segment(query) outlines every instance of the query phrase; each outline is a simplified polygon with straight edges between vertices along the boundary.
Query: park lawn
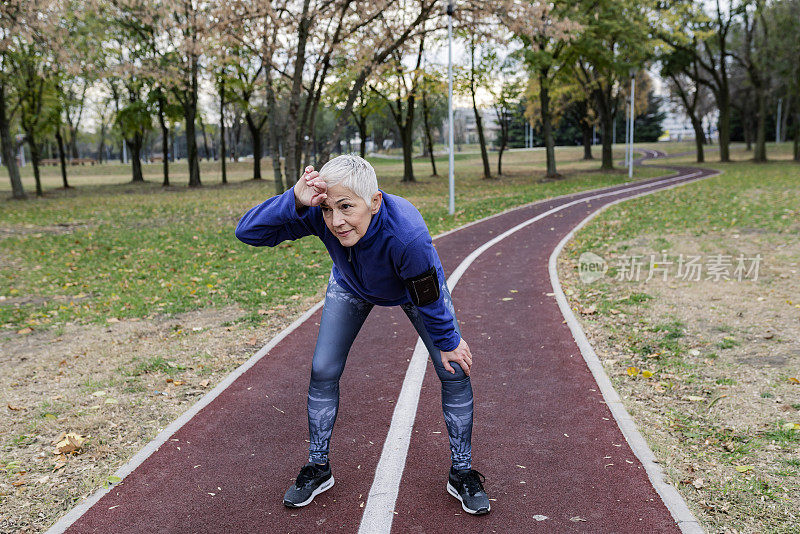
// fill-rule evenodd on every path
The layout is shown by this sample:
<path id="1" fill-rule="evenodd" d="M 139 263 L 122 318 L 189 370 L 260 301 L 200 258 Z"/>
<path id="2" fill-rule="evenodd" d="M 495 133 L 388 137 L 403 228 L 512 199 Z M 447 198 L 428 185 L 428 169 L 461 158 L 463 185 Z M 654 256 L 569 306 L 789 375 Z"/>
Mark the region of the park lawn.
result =
<path id="1" fill-rule="evenodd" d="M 722 174 L 699 182 L 622 203 L 604 211 L 579 231 L 561 255 L 559 271 L 566 292 L 617 391 L 663 467 L 669 481 L 678 488 L 707 532 L 797 532 L 797 504 L 800 500 L 800 312 L 798 268 L 800 254 L 800 165 L 787 160 L 755 165 L 738 145 L 733 151 L 734 164 L 706 163 L 706 167 L 724 170 Z M 718 254 L 731 255 L 734 268 L 738 254 L 764 256 L 757 279 L 688 281 L 675 277 L 678 255 L 708 257 Z M 587 285 L 576 275 L 581 253 L 592 252 L 606 259 L 610 268 L 604 278 Z M 624 278 L 622 266 L 634 254 L 645 258 L 640 280 Z M 674 261 L 666 281 L 658 274 L 646 282 L 651 254 L 665 266 Z M 770 147 L 771 157 L 790 158 L 791 146 Z M 670 161 L 692 163 L 690 157 Z"/>
<path id="2" fill-rule="evenodd" d="M 306 238 L 267 250 L 242 244 L 232 235 L 236 224 L 246 210 L 275 193 L 272 181 L 258 182 L 249 181 L 191 189 L 184 186 L 164 191 L 158 183 L 86 186 L 67 192 L 54 190 L 41 199 L 3 202 L 0 225 L 0 330 L 7 336 L 77 322 L 94 323 L 175 313 L 236 303 L 248 312 L 241 320 L 257 323 L 264 312 L 280 305 L 286 306 L 314 294 L 326 283 L 331 262 L 318 238 Z M 375 161 L 382 189 L 404 196 L 419 207 L 433 235 L 523 203 L 571 192 L 629 181 L 625 173 L 580 172 L 586 163 L 567 157 L 561 168 L 565 179 L 538 183 L 543 173 L 533 168 L 541 156 L 535 152 L 515 152 L 505 155 L 507 173 L 500 179 L 482 180 L 479 155 L 464 159 L 458 166 L 456 212 L 452 217 L 446 211 L 447 178 L 430 178 L 426 161 L 416 161 L 418 183 L 401 183 L 402 162 Z M 659 169 L 638 169 L 635 179 L 665 174 Z M 447 174 L 443 163 L 440 174 Z"/>

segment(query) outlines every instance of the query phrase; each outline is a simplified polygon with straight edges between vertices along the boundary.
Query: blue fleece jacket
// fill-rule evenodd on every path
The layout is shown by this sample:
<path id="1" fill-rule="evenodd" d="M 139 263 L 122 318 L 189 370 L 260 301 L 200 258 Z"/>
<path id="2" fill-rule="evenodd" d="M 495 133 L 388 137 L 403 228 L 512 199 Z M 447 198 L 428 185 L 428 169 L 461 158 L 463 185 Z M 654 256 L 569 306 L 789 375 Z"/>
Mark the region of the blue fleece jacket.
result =
<path id="1" fill-rule="evenodd" d="M 293 188 L 281 193 L 250 209 L 240 220 L 235 231 L 236 237 L 243 242 L 255 246 L 275 246 L 285 240 L 294 240 L 309 235 L 315 235 L 323 241 L 334 263 L 332 273 L 337 283 L 361 298 L 376 305 L 392 306 L 410 303 L 411 298 L 403 280 L 421 275 L 434 267 L 440 287 L 446 284 L 443 268 L 426 225 L 419 211 L 407 199 L 382 192 L 383 201 L 378 213 L 373 215 L 365 235 L 353 247 L 344 247 L 325 225 L 320 207 L 303 208 L 298 214 Z M 460 337 L 455 328 L 455 318 L 444 301 L 445 295 L 441 290 L 438 300 L 430 304 L 418 307 L 427 330 L 437 348 L 443 351 L 452 351 L 459 345 Z"/>

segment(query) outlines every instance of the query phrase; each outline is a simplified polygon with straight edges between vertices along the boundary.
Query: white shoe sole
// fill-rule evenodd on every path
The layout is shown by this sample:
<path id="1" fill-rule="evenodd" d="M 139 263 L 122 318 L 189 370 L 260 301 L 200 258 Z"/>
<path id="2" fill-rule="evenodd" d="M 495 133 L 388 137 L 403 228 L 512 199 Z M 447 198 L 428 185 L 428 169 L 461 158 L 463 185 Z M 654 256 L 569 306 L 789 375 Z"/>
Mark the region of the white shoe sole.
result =
<path id="1" fill-rule="evenodd" d="M 465 512 L 475 515 L 482 515 L 488 513 L 491 509 L 490 503 L 488 507 L 485 511 L 474 510 L 470 509 L 464 504 L 463 500 L 457 491 L 448 480 L 447 489 L 448 493 L 455 497 L 461 502 L 462 508 Z"/>
<path id="2" fill-rule="evenodd" d="M 307 500 L 300 503 L 289 503 L 284 499 L 284 505 L 294 508 L 303 507 L 311 503 L 316 496 L 324 492 L 333 487 L 334 483 L 334 478 L 332 475 L 331 478 L 326 481 L 313 491 L 311 495 Z"/>

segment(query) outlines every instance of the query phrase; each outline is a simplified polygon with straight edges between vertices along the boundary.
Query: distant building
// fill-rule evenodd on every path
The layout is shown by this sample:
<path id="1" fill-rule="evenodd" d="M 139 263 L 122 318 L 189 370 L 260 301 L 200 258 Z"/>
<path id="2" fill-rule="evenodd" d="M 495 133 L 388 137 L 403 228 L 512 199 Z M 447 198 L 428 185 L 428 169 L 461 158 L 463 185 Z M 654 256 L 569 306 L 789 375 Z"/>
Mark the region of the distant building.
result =
<path id="1" fill-rule="evenodd" d="M 662 124 L 665 133 L 659 138 L 659 141 L 686 141 L 695 139 L 695 133 L 690 120 L 680 107 L 674 106 L 666 100 L 662 106 L 666 116 Z M 714 111 L 703 118 L 703 128 L 706 133 L 706 138 L 714 141 L 718 138 L 718 134 L 716 126 L 718 118 L 718 112 Z"/>
<path id="2" fill-rule="evenodd" d="M 454 108 L 454 139 L 457 144 L 477 144 L 479 140 L 476 121 L 474 112 L 472 108 L 461 107 L 463 108 Z M 478 109 L 481 115 L 485 141 L 489 144 L 496 138 L 499 127 L 495 110 L 491 108 Z M 445 118 L 441 129 L 444 139 L 447 140 L 449 133 L 449 121 Z"/>

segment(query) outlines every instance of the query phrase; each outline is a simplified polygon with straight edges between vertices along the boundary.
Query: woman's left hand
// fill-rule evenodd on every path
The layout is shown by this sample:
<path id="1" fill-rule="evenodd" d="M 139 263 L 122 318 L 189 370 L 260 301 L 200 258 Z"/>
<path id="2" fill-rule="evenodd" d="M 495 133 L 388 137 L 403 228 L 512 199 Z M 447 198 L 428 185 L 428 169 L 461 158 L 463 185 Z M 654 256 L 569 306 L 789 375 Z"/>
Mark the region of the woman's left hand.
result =
<path id="1" fill-rule="evenodd" d="M 472 356 L 469 347 L 462 337 L 458 346 L 452 351 L 440 351 L 443 367 L 450 373 L 455 374 L 455 371 L 449 362 L 454 362 L 459 365 L 467 376 L 469 376 L 472 363 Z"/>

